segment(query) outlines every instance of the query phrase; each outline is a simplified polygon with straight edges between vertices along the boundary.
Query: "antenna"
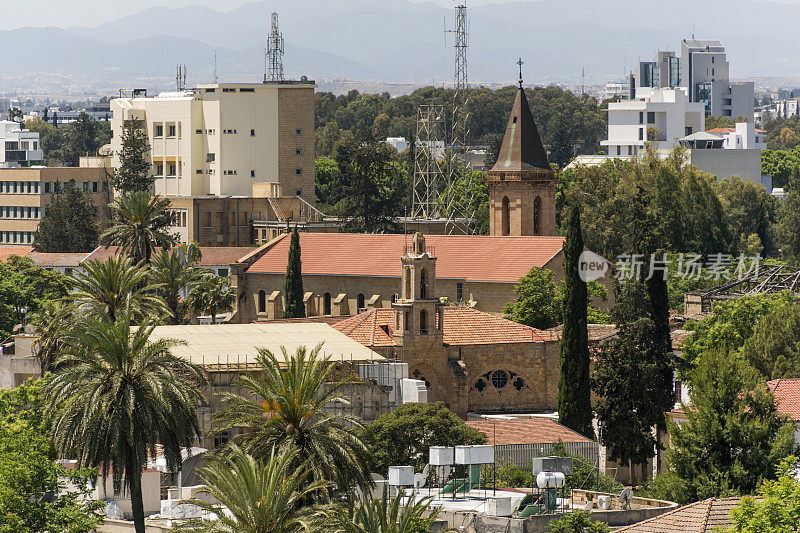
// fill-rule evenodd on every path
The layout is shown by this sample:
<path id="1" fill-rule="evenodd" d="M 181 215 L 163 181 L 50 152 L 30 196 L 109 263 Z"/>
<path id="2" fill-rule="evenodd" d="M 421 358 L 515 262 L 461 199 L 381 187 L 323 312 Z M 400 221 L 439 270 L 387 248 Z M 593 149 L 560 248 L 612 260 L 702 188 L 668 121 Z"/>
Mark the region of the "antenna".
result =
<path id="1" fill-rule="evenodd" d="M 581 91 L 581 96 L 584 96 L 585 94 L 585 68 L 586 67 L 582 66 L 582 71 L 581 78 L 582 76 Z"/>
<path id="2" fill-rule="evenodd" d="M 265 67 L 265 71 L 264 82 L 271 81 L 284 81 L 284 76 L 282 58 L 284 51 L 284 40 L 282 35 L 279 31 L 278 16 L 278 12 L 271 12 L 271 30 L 267 40 L 266 55 L 266 59 L 268 62 L 268 68 Z"/>
<path id="3" fill-rule="evenodd" d="M 214 50 L 213 59 L 213 83 L 216 84 L 218 83 L 217 60 L 217 54 L 216 50 Z"/>
<path id="4" fill-rule="evenodd" d="M 178 64 L 176 67 L 176 87 L 177 91 L 182 91 L 186 89 L 186 84 L 187 68 L 185 64 L 183 65 Z"/>

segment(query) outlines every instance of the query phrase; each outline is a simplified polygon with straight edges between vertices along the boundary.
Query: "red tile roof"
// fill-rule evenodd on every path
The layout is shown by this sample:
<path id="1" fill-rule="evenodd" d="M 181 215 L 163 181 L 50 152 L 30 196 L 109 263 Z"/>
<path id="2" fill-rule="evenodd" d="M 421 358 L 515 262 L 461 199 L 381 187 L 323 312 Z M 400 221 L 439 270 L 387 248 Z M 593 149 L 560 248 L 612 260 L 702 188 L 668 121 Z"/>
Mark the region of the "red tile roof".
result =
<path id="1" fill-rule="evenodd" d="M 427 247 L 438 259 L 436 269 L 437 278 L 462 279 L 473 281 L 506 282 L 515 283 L 534 266 L 543 267 L 562 250 L 564 238 L 560 237 L 530 236 L 522 237 L 503 237 L 448 235 L 425 235 Z M 411 245 L 411 236 L 392 234 L 300 233 L 302 255 L 302 275 L 332 275 L 400 277 L 401 269 L 401 258 L 405 244 Z M 264 253 L 247 269 L 248 273 L 285 273 L 290 239 L 284 235 L 263 246 Z"/>
<path id="2" fill-rule="evenodd" d="M 705 131 L 707 132 L 712 133 L 730 133 L 735 131 L 735 129 L 731 128 L 715 128 L 711 129 Z"/>
<path id="3" fill-rule="evenodd" d="M 530 418 L 510 420 L 506 419 L 471 421 L 466 421 L 467 425 L 479 430 L 487 436 L 489 444 L 500 445 L 513 445 L 536 444 L 556 443 L 560 440 L 565 443 L 572 442 L 592 442 L 591 440 L 559 424 L 555 421 L 545 417 L 532 417 Z"/>
<path id="4" fill-rule="evenodd" d="M 690 504 L 665 513 L 656 517 L 616 530 L 619 533 L 715 533 L 732 527 L 733 523 L 729 513 L 740 501 L 741 497 L 731 497 L 729 498 L 711 498 Z"/>
<path id="5" fill-rule="evenodd" d="M 198 265 L 204 267 L 229 265 L 237 261 L 244 256 L 255 250 L 253 247 L 208 247 L 200 246 L 201 259 Z M 119 247 L 113 246 L 109 247 L 99 246 L 83 260 L 95 260 L 104 261 L 110 257 L 115 256 L 119 253 Z M 178 245 L 179 247 L 184 245 Z"/>
<path id="6" fill-rule="evenodd" d="M 443 308 L 443 343 L 449 345 L 468 345 L 540 342 L 557 340 L 558 336 L 552 332 L 540 330 L 523 325 L 464 306 L 448 306 Z M 394 346 L 393 329 L 394 310 L 389 308 L 376 308 L 343 320 L 332 326 L 363 345 L 370 347 L 379 347 Z"/>
<path id="7" fill-rule="evenodd" d="M 774 395 L 778 411 L 795 421 L 800 421 L 800 379 L 795 378 L 789 379 L 776 379 L 767 382 L 767 385 Z"/>
<path id="8" fill-rule="evenodd" d="M 27 256 L 33 249 L 32 247 L 28 246 L 4 245 L 0 245 L 0 262 L 4 262 L 9 259 L 13 255 L 23 257 Z"/>
<path id="9" fill-rule="evenodd" d="M 48 253 L 32 251 L 26 257 L 34 261 L 35 264 L 42 267 L 77 267 L 89 254 L 84 252 L 78 253 Z"/>

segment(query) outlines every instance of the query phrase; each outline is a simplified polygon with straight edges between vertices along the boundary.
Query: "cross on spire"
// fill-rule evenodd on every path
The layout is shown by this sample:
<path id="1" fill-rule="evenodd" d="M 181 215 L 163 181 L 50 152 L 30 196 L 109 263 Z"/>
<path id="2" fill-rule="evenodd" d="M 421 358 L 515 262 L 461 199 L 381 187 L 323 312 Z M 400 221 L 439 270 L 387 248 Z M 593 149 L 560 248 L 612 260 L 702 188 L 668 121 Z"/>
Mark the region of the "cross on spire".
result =
<path id="1" fill-rule="evenodd" d="M 524 63 L 523 61 L 520 57 L 517 62 L 519 66 L 519 77 L 518 82 L 521 89 L 522 87 L 523 81 L 522 70 L 522 66 Z"/>

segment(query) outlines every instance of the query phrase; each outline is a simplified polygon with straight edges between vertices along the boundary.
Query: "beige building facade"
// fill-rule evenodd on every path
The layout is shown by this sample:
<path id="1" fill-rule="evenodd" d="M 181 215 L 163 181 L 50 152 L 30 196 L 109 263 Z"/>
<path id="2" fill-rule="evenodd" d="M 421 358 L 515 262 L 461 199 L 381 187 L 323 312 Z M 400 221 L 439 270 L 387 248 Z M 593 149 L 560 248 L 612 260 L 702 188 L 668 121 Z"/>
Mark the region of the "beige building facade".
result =
<path id="1" fill-rule="evenodd" d="M 36 168 L 0 168 L 0 245 L 25 244 L 33 244 L 34 235 L 55 193 L 63 188 L 65 184 L 73 180 L 78 189 L 88 195 L 99 209 L 98 214 L 102 217 L 105 213 L 104 207 L 108 204 L 110 193 L 105 168 L 60 167 Z"/>

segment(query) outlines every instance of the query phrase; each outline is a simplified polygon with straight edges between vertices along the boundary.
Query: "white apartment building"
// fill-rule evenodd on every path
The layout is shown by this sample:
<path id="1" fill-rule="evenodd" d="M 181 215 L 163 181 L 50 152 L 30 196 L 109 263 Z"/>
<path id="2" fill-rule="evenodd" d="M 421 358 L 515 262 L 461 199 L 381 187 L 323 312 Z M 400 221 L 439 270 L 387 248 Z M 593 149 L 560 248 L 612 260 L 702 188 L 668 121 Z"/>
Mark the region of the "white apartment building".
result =
<path id="1" fill-rule="evenodd" d="M 254 184 L 270 183 L 276 196 L 298 196 L 313 204 L 315 200 L 314 185 L 314 81 L 304 80 L 262 83 L 223 83 L 203 85 L 191 90 L 162 93 L 154 97 L 138 95 L 111 100 L 113 165 L 118 167 L 124 124 L 133 119 L 140 119 L 146 128 L 151 148 L 152 171 L 155 178 L 155 193 L 172 197 L 197 198 L 234 196 L 252 197 Z"/>
<path id="2" fill-rule="evenodd" d="M 624 80 L 617 80 L 606 83 L 605 88 L 604 98 L 608 99 L 627 100 L 631 98 L 631 83 L 629 79 Z"/>
<path id="3" fill-rule="evenodd" d="M 761 170 L 761 151 L 767 148 L 763 130 L 756 129 L 753 123 L 736 123 L 734 128 L 719 128 L 695 133 L 680 140 L 680 144 L 688 149 L 690 163 L 704 171 L 715 175 L 720 178 L 737 176 L 765 186 L 766 190 L 771 190 L 771 177 L 762 175 Z"/>
<path id="4" fill-rule="evenodd" d="M 644 149 L 646 143 L 650 143 L 657 149 L 672 149 L 680 139 L 695 132 L 705 130 L 705 114 L 703 104 L 690 102 L 686 90 L 681 88 L 669 89 L 655 89 L 647 87 L 641 87 L 637 89 L 636 99 L 620 102 L 610 103 L 608 107 L 608 138 L 600 142 L 602 146 L 607 147 L 609 156 L 614 157 L 634 156 Z"/>
<path id="5" fill-rule="evenodd" d="M 749 123 L 754 121 L 754 82 L 731 82 L 729 78 L 729 64 L 724 47 L 719 40 L 705 40 L 683 39 L 682 44 L 680 67 L 681 71 L 680 84 L 688 88 L 690 101 L 704 103 L 706 115 L 725 116 L 733 118 L 744 117 Z"/>
<path id="6" fill-rule="evenodd" d="M 22 128 L 18 122 L 0 120 L 0 168 L 19 168 L 42 165 L 43 155 L 40 144 L 40 136 L 38 132 L 33 132 Z"/>

